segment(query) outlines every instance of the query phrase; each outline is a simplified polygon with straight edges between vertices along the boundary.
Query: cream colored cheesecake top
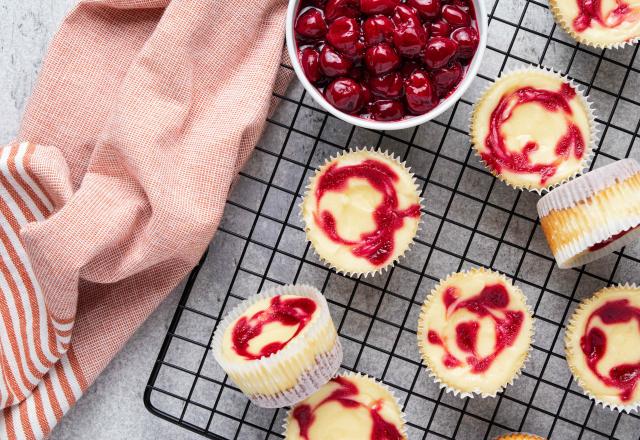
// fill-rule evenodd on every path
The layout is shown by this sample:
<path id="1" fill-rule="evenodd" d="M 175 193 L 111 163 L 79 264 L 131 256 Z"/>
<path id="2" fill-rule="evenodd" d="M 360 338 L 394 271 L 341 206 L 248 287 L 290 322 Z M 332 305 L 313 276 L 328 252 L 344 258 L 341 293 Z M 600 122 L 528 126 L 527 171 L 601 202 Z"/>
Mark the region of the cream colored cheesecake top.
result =
<path id="1" fill-rule="evenodd" d="M 287 295 L 280 295 L 262 299 L 253 304 L 232 323 L 226 329 L 223 336 L 222 351 L 223 358 L 229 362 L 239 363 L 255 361 L 271 355 L 281 350 L 295 338 L 305 333 L 311 323 L 316 319 L 319 312 L 319 307 L 313 299 L 305 296 Z"/>
<path id="2" fill-rule="evenodd" d="M 532 332 L 532 319 L 523 293 L 499 273 L 483 269 L 453 274 L 438 285 L 427 299 L 420 315 L 418 331 L 418 343 L 424 360 L 439 381 L 453 390 L 464 394 L 479 393 L 483 395 L 494 395 L 511 381 L 523 366 L 530 348 Z"/>
<path id="3" fill-rule="evenodd" d="M 395 399 L 388 389 L 369 377 L 348 373 L 334 378 L 311 396 L 291 409 L 287 417 L 285 437 L 288 440 L 405 440 L 404 423 L 401 411 Z"/>
<path id="4" fill-rule="evenodd" d="M 607 47 L 633 40 L 640 36 L 640 1 L 634 0 L 604 0 L 589 2 L 582 0 L 551 0 L 550 4 L 555 16 L 565 30 L 579 41 L 599 47 Z"/>
<path id="5" fill-rule="evenodd" d="M 471 133 L 474 148 L 491 171 L 512 186 L 533 190 L 541 190 L 560 183 L 581 172 L 588 157 L 592 134 L 590 109 L 584 97 L 560 75 L 540 69 L 528 69 L 507 74 L 495 82 L 484 94 L 476 105 L 473 115 Z"/>
<path id="6" fill-rule="evenodd" d="M 640 289 L 633 286 L 619 286 L 601 290 L 590 299 L 582 303 L 571 319 L 566 338 L 566 350 L 568 363 L 579 384 L 596 399 L 620 407 L 632 407 L 640 405 Z"/>
<path id="7" fill-rule="evenodd" d="M 306 227 L 307 236 L 320 257 L 338 270 L 347 273 L 361 274 L 377 271 L 391 264 L 407 250 L 417 233 L 420 217 L 420 198 L 413 177 L 403 165 L 385 153 L 362 150 L 344 154 L 330 161 L 320 168 L 312 180 L 302 205 L 302 213 Z"/>

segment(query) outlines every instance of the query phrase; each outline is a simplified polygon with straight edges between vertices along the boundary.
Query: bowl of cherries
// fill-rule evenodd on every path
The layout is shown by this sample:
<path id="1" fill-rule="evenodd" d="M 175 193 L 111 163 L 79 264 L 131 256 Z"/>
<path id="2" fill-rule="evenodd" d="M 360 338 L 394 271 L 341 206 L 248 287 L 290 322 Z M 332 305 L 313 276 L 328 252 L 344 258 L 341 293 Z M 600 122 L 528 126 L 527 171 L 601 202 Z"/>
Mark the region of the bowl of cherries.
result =
<path id="1" fill-rule="evenodd" d="M 424 123 L 443 113 L 461 97 L 476 75 L 486 46 L 487 22 L 483 0 L 290 0 L 287 17 L 287 46 L 294 70 L 305 88 L 322 107 L 335 116 L 352 124 L 372 129 L 385 130 L 403 129 Z"/>

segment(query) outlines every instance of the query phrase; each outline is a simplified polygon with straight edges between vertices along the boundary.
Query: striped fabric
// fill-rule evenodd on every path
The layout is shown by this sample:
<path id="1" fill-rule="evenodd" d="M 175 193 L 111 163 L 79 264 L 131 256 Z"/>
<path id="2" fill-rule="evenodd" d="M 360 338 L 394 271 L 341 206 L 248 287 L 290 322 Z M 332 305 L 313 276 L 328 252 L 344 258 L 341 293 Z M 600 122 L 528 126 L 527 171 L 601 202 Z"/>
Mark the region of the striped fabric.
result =
<path id="1" fill-rule="evenodd" d="M 283 37 L 286 0 L 245 0 L 241 4 L 220 0 L 83 0 L 67 18 L 50 48 L 16 142 L 0 148 L 0 410 L 0 439 L 44 439 L 135 330 L 196 263 L 217 229 L 232 181 L 256 144 L 271 104 L 272 87 L 284 91 L 289 74 L 279 68 Z"/>

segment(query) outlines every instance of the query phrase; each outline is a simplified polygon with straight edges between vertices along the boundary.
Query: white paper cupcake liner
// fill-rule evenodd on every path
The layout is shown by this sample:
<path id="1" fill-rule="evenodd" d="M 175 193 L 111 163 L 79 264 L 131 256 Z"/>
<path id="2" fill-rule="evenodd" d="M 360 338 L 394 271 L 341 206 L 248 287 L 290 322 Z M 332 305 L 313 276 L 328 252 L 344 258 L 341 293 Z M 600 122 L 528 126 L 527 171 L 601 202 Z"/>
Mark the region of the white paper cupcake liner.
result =
<path id="1" fill-rule="evenodd" d="M 389 152 L 376 150 L 372 147 L 364 147 L 347 150 L 336 154 L 326 159 L 323 165 L 318 168 L 312 177 L 310 177 L 309 182 L 305 189 L 305 193 L 299 207 L 299 216 L 305 227 L 306 240 L 311 243 L 311 247 L 316 255 L 324 264 L 338 273 L 347 276 L 363 276 L 364 278 L 383 273 L 394 265 L 409 252 L 413 245 L 415 238 L 421 230 L 423 218 L 422 211 L 424 208 L 424 199 L 419 196 L 419 186 L 415 177 L 405 162 L 401 162 L 396 156 Z M 413 240 L 409 243 L 404 251 L 385 265 L 379 268 L 368 271 L 355 271 L 340 265 L 328 258 L 320 254 L 317 250 L 315 240 L 310 234 L 310 228 L 305 218 L 305 201 L 309 195 L 312 188 L 313 183 L 326 168 L 332 162 L 347 155 L 363 151 L 376 155 L 381 156 L 394 162 L 407 172 L 411 178 L 418 196 L 418 204 L 420 205 L 421 213 L 414 234 Z M 352 258 L 359 258 L 355 256 Z"/>
<path id="2" fill-rule="evenodd" d="M 602 248 L 594 251 L 587 251 L 590 247 L 625 231 L 630 230 L 640 225 L 640 192 L 635 202 L 639 206 L 636 214 L 630 213 L 623 215 L 613 206 L 597 218 L 589 218 L 590 228 L 583 230 L 583 234 L 558 248 L 554 251 L 554 256 L 560 268 L 566 268 L 577 267 L 592 262 L 626 246 L 640 236 L 640 230 L 630 232 Z M 640 173 L 640 166 L 634 159 L 624 159 L 590 172 L 555 189 L 540 199 L 537 205 L 538 214 L 542 222 L 555 211 L 564 211 L 590 203 L 592 199 L 605 190 L 615 187 Z M 551 243 L 557 235 L 565 232 L 554 228 L 552 237 L 547 236 L 547 240 Z M 601 202 L 606 205 L 607 201 L 613 205 L 615 201 L 610 201 L 605 198 Z M 633 199 L 626 197 L 629 203 L 634 203 Z"/>
<path id="3" fill-rule="evenodd" d="M 576 42 L 598 49 L 621 49 L 629 45 L 634 45 L 640 40 L 640 36 L 633 38 L 633 37 L 623 41 L 613 42 L 608 44 L 590 40 L 580 33 L 576 32 L 571 24 L 567 22 L 566 18 L 563 15 L 558 5 L 558 2 L 563 0 L 549 0 L 549 7 L 555 20 L 561 28 L 571 36 Z"/>
<path id="4" fill-rule="evenodd" d="M 618 404 L 602 400 L 588 390 L 572 362 L 573 358 L 581 353 L 575 353 L 568 341 L 573 337 L 575 332 L 581 332 L 577 327 L 576 321 L 580 314 L 584 312 L 587 306 L 609 292 L 622 289 L 638 289 L 635 283 L 626 283 L 622 285 L 613 286 L 602 289 L 597 292 L 591 297 L 582 301 L 576 309 L 570 319 L 566 327 L 565 338 L 565 354 L 568 365 L 574 379 L 586 396 L 602 407 L 612 410 L 630 413 L 632 411 L 640 412 L 640 400 L 631 404 L 627 405 Z"/>
<path id="5" fill-rule="evenodd" d="M 573 179 L 583 173 L 588 167 L 593 157 L 593 152 L 597 145 L 599 137 L 599 132 L 595 122 L 595 112 L 592 103 L 585 94 L 585 90 L 570 78 L 550 68 L 541 65 L 537 66 L 523 66 L 504 71 L 495 82 L 491 83 L 485 88 L 480 97 L 476 102 L 473 107 L 470 118 L 470 135 L 472 147 L 476 156 L 492 175 L 507 185 L 517 190 L 525 190 L 541 194 L 561 185 Z M 570 176 L 556 183 L 550 184 L 541 188 L 513 183 L 510 180 L 494 170 L 485 162 L 480 153 L 477 145 L 475 131 L 475 126 L 478 115 L 478 109 L 492 87 L 501 80 L 510 76 L 524 74 L 530 72 L 543 73 L 555 78 L 559 78 L 569 85 L 576 91 L 576 95 L 581 101 L 589 119 L 589 125 L 590 137 L 589 141 L 585 147 L 585 152 L 579 168 Z"/>
<path id="6" fill-rule="evenodd" d="M 446 392 L 461 398 L 472 398 L 478 396 L 483 398 L 494 397 L 508 386 L 513 385 L 514 381 L 520 377 L 530 358 L 535 340 L 535 321 L 532 310 L 526 301 L 526 297 L 520 288 L 514 285 L 512 281 L 502 273 L 482 267 L 477 267 L 465 271 L 452 273 L 443 279 L 431 290 L 422 307 L 418 322 L 417 341 L 423 363 L 426 369 L 427 375 L 431 378 Z M 438 375 L 430 364 L 430 360 L 423 342 L 426 335 L 426 330 L 425 315 L 432 302 L 435 301 L 440 288 L 448 282 L 451 278 L 460 274 L 471 276 L 476 273 L 490 273 L 498 275 L 502 280 L 522 295 L 523 301 L 528 315 L 532 323 L 529 335 L 529 344 L 527 352 L 523 356 L 519 366 L 508 381 L 498 387 L 495 391 L 490 393 L 477 389 L 469 391 L 464 391 L 449 383 Z"/>
<path id="7" fill-rule="evenodd" d="M 399 430 L 404 440 L 409 439 L 406 430 L 406 417 L 399 400 L 393 391 L 383 383 L 368 375 L 358 372 L 350 372 L 352 371 L 341 374 L 332 376 L 333 377 L 342 376 L 340 377 L 351 378 L 356 377 L 367 380 L 376 386 L 382 389 L 389 394 L 390 398 L 395 404 L 400 415 L 400 421 L 401 419 Z M 288 423 L 291 417 L 292 418 L 291 414 L 295 407 L 290 408 L 285 417 L 282 426 L 283 434 L 286 435 L 288 428 Z M 286 436 L 284 440 L 289 440 Z"/>
<path id="8" fill-rule="evenodd" d="M 214 357 L 233 382 L 255 403 L 260 406 L 271 407 L 290 405 L 312 393 L 338 371 L 342 358 L 342 348 L 324 296 L 316 288 L 306 285 L 278 286 L 251 297 L 236 306 L 220 323 L 213 337 L 212 350 Z M 282 349 L 275 353 L 257 360 L 244 362 L 230 362 L 223 357 L 222 348 L 225 330 L 231 325 L 249 308 L 257 302 L 280 295 L 296 295 L 313 299 L 318 306 L 317 314 L 300 334 L 292 340 Z M 285 387 L 283 383 L 291 385 Z"/>

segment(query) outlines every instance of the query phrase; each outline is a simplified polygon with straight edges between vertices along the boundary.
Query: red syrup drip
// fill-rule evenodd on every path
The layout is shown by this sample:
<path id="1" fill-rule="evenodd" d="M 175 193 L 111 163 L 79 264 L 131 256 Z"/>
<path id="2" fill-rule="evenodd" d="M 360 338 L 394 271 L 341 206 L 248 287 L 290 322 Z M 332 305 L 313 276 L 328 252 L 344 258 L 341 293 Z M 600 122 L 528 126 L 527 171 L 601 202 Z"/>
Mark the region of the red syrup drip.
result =
<path id="1" fill-rule="evenodd" d="M 369 410 L 373 424 L 372 431 L 370 437 L 371 440 L 402 440 L 402 436 L 396 426 L 384 420 L 380 414 L 381 406 L 381 402 L 376 402 L 373 406 L 369 407 L 353 399 L 359 392 L 356 384 L 343 377 L 336 377 L 330 381 L 340 386 L 314 408 L 307 404 L 298 405 L 294 410 L 292 414 L 299 426 L 300 436 L 306 440 L 310 440 L 309 435 L 310 429 L 315 420 L 314 412 L 321 406 L 327 403 L 334 401 L 339 403 L 347 409 L 352 409 L 361 407 L 365 407 Z"/>
<path id="2" fill-rule="evenodd" d="M 355 256 L 365 258 L 374 265 L 380 266 L 386 263 L 393 253 L 395 232 L 403 226 L 404 218 L 409 217 L 416 218 L 420 216 L 420 207 L 417 203 L 403 210 L 398 209 L 398 198 L 394 183 L 399 180 L 398 175 L 384 163 L 370 159 L 356 165 L 346 166 L 338 168 L 336 164 L 330 165 L 319 179 L 316 191 L 317 207 L 318 212 L 321 199 L 328 192 L 341 192 L 345 190 L 349 179 L 356 178 L 364 179 L 383 196 L 382 202 L 378 205 L 373 213 L 373 218 L 377 227 L 372 231 L 362 234 L 359 241 L 351 241 L 343 239 L 337 232 L 335 218 L 331 212 L 325 211 L 315 215 L 315 220 L 318 225 L 332 241 L 343 245 L 352 246 L 351 251 Z"/>
<path id="3" fill-rule="evenodd" d="M 311 319 L 317 307 L 316 303 L 308 298 L 291 298 L 283 299 L 279 296 L 275 296 L 267 309 L 258 312 L 249 318 L 243 316 L 236 323 L 232 331 L 233 350 L 239 355 L 249 360 L 255 360 L 269 356 L 285 347 L 289 342 L 299 334 Z M 261 334 L 265 325 L 274 322 L 278 322 L 285 326 L 298 326 L 295 332 L 288 340 L 269 343 L 262 347 L 258 353 L 249 352 L 250 341 Z"/>
<path id="4" fill-rule="evenodd" d="M 572 152 L 577 159 L 581 159 L 585 151 L 585 141 L 578 127 L 567 119 L 567 132 L 560 138 L 555 148 L 556 160 L 550 163 L 532 163 L 529 156 L 540 147 L 536 142 L 528 142 L 521 152 L 512 152 L 508 150 L 501 128 L 511 117 L 518 106 L 531 103 L 536 103 L 542 106 L 549 112 L 560 112 L 568 116 L 572 115 L 572 110 L 568 102 L 576 96 L 576 92 L 569 84 L 563 83 L 559 92 L 528 87 L 521 88 L 511 94 L 503 96 L 492 113 L 489 124 L 489 133 L 485 140 L 485 145 L 489 151 L 481 153 L 482 158 L 489 167 L 499 174 L 503 168 L 515 173 L 539 174 L 543 184 L 556 173 L 558 165 L 564 160 L 568 159 Z"/>
<path id="5" fill-rule="evenodd" d="M 477 354 L 477 340 L 481 324 L 477 321 L 467 321 L 459 323 L 456 327 L 456 343 L 459 349 L 469 355 L 466 359 L 467 364 L 472 367 L 471 373 L 478 374 L 488 370 L 499 354 L 506 348 L 513 345 L 521 329 L 524 319 L 524 312 L 505 309 L 509 306 L 509 295 L 507 289 L 502 284 L 486 285 L 479 294 L 456 304 L 451 311 L 451 306 L 457 300 L 456 289 L 452 287 L 446 289 L 443 298 L 448 318 L 458 310 L 465 309 L 481 318 L 490 317 L 494 322 L 496 338 L 493 352 L 483 358 Z M 430 330 L 426 338 L 431 344 L 443 346 L 445 353 L 442 363 L 448 368 L 454 368 L 464 365 L 461 361 L 451 354 L 442 338 L 437 332 Z M 502 318 L 493 312 L 497 310 L 502 311 Z"/>
<path id="6" fill-rule="evenodd" d="M 626 235 L 640 228 L 640 226 L 636 226 L 636 227 L 625 230 L 613 235 L 607 239 L 593 245 L 588 248 L 588 251 L 593 252 L 604 248 L 610 244 L 621 238 Z"/>
<path id="7" fill-rule="evenodd" d="M 600 373 L 597 368 L 598 364 L 605 354 L 607 349 L 607 338 L 605 332 L 597 327 L 591 327 L 592 321 L 595 317 L 599 317 L 603 324 L 609 325 L 629 322 L 633 319 L 637 320 L 640 332 L 640 308 L 634 307 L 625 299 L 607 302 L 591 313 L 585 327 L 585 335 L 581 337 L 580 344 L 590 370 L 606 385 L 620 389 L 620 398 L 624 403 L 632 398 L 635 388 L 640 380 L 640 363 L 618 365 L 610 369 L 608 376 Z"/>
<path id="8" fill-rule="evenodd" d="M 573 22 L 573 28 L 578 32 L 583 32 L 592 26 L 593 22 L 597 22 L 601 26 L 607 28 L 613 28 L 617 27 L 627 19 L 635 10 L 622 0 L 616 0 L 617 7 L 605 16 L 602 10 L 601 0 L 577 0 L 579 12 Z"/>

